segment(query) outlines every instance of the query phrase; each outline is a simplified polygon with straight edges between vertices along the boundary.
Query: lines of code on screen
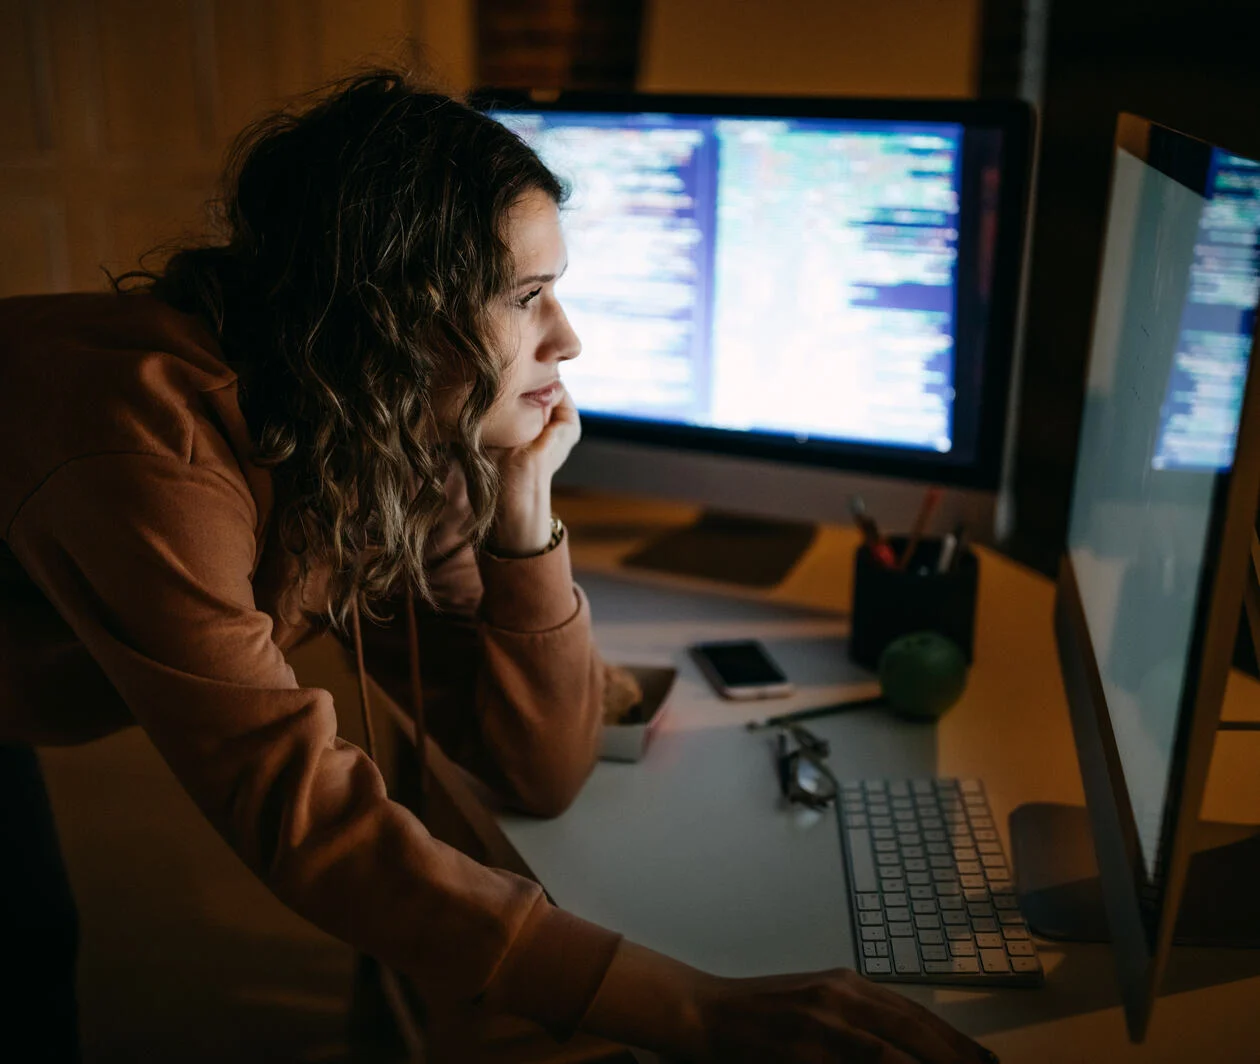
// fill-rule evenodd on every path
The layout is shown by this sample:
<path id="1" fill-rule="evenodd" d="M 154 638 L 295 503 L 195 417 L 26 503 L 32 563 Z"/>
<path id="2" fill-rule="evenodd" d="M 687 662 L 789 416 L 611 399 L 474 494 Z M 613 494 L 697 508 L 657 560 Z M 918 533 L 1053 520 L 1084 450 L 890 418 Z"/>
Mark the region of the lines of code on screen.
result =
<path id="1" fill-rule="evenodd" d="M 558 291 L 585 354 L 565 369 L 565 381 L 582 411 L 663 422 L 946 452 L 952 447 L 959 208 L 962 130 L 958 124 L 568 112 L 498 112 L 494 116 L 519 133 L 572 189 L 563 217 L 570 267 Z"/>

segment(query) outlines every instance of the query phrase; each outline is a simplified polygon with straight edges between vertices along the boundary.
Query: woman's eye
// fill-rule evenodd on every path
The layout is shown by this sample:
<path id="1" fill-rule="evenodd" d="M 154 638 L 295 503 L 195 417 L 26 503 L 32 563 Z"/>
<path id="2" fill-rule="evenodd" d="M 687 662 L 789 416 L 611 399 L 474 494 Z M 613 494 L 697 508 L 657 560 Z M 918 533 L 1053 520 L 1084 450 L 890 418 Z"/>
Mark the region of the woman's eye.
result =
<path id="1" fill-rule="evenodd" d="M 526 295 L 518 300 L 518 306 L 525 307 L 533 301 L 541 292 L 541 286 L 531 291 Z"/>

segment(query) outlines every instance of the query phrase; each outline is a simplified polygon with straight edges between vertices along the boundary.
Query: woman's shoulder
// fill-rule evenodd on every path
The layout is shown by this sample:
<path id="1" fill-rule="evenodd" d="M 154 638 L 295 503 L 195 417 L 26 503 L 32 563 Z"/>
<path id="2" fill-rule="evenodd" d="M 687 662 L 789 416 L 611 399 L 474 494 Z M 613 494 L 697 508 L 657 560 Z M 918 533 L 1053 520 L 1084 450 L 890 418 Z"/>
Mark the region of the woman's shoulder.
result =
<path id="1" fill-rule="evenodd" d="M 0 521 L 7 523 L 27 493 L 65 463 L 98 454 L 146 454 L 210 466 L 234 480 L 243 480 L 250 445 L 236 390 L 236 375 L 224 361 L 212 334 L 196 319 L 143 294 L 77 293 L 0 299 L 0 450 L 5 456 L 0 477 Z"/>

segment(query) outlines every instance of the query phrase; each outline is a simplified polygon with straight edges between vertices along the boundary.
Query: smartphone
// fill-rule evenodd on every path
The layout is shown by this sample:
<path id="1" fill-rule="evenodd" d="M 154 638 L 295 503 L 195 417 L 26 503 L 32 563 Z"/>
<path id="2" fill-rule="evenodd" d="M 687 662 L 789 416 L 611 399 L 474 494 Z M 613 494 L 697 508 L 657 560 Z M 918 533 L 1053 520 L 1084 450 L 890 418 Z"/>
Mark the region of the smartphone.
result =
<path id="1" fill-rule="evenodd" d="M 762 644 L 755 640 L 696 643 L 689 648 L 691 654 L 719 695 L 728 699 L 760 699 L 786 696 L 793 693 L 793 686 Z"/>

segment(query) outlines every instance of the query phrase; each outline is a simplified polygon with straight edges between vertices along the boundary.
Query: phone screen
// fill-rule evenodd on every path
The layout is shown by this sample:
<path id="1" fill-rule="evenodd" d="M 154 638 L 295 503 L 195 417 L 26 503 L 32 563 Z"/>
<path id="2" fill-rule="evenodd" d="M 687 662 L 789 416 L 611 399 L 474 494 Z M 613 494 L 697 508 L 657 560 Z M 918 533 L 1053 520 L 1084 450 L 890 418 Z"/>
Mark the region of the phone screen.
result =
<path id="1" fill-rule="evenodd" d="M 694 649 L 709 660 L 714 670 L 725 684 L 732 687 L 756 685 L 777 684 L 786 682 L 786 676 L 770 658 L 762 646 L 753 640 L 739 642 L 698 644 Z"/>

